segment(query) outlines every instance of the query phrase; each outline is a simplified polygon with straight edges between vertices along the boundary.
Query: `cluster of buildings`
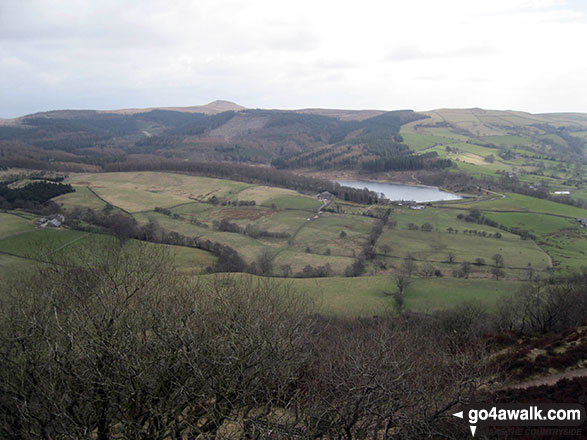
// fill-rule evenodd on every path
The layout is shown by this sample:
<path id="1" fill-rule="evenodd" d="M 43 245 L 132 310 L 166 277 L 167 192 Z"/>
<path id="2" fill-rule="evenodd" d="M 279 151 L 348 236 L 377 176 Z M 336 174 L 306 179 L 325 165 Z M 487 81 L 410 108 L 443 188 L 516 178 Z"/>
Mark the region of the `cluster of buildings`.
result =
<path id="1" fill-rule="evenodd" d="M 39 228 L 56 227 L 60 227 L 63 223 L 65 221 L 65 217 L 61 214 L 54 214 L 56 215 L 51 215 L 46 217 L 42 217 L 37 220 L 37 224 Z"/>

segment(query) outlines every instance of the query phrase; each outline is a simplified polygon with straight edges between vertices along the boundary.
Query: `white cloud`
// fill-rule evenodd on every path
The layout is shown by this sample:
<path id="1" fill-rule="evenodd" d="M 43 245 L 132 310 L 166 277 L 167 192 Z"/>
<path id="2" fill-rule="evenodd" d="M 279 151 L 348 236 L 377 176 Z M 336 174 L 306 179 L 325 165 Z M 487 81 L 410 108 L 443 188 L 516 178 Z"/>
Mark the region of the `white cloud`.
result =
<path id="1" fill-rule="evenodd" d="M 413 108 L 419 110 L 443 107 L 511 108 L 532 111 L 587 111 L 587 66 L 583 46 L 587 38 L 587 19 L 575 2 L 560 0 L 461 0 L 396 2 L 369 0 L 364 2 L 300 0 L 296 1 L 158 0 L 25 0 L 0 4 L 0 117 L 10 117 L 35 111 L 58 108 L 114 108 L 137 106 L 200 104 L 215 99 L 230 99 L 251 107 L 294 108 L 309 107 L 382 108 Z"/>

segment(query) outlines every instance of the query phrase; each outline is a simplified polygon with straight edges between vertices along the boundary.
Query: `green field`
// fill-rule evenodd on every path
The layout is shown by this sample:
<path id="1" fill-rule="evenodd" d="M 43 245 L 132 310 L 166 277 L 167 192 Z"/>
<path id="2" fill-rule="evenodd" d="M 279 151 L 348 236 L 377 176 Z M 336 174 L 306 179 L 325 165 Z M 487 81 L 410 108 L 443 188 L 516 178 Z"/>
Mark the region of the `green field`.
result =
<path id="1" fill-rule="evenodd" d="M 25 261 L 30 262 L 43 262 L 55 257 L 61 257 L 67 255 L 74 255 L 79 247 L 90 244 L 94 241 L 115 241 L 116 239 L 110 235 L 96 234 L 64 229 L 33 229 L 26 232 L 0 239 L 0 256 L 4 257 L 0 263 L 0 267 L 13 270 L 17 263 Z M 167 249 L 172 256 L 178 269 L 182 271 L 197 273 L 204 272 L 207 267 L 214 265 L 216 258 L 208 252 L 198 249 L 149 243 L 148 246 L 162 247 Z"/>
<path id="2" fill-rule="evenodd" d="M 386 230 L 378 242 L 380 252 L 383 245 L 391 246 L 391 255 L 406 259 L 410 255 L 417 259 L 437 263 L 445 262 L 449 253 L 455 254 L 455 263 L 460 263 L 464 261 L 473 262 L 478 258 L 483 258 L 487 263 L 491 263 L 491 257 L 495 254 L 502 254 L 506 267 L 525 268 L 530 262 L 534 268 L 545 269 L 550 263 L 549 256 L 532 241 L 528 240 L 522 240 L 517 236 L 505 236 L 500 239 L 468 235 L 462 233 L 454 234 L 439 232 L 425 232 L 394 229 L 396 230 Z"/>
<path id="3" fill-rule="evenodd" d="M 214 196 L 221 198 L 227 198 L 252 185 L 244 183 L 226 180 L 171 173 L 143 172 L 123 173 L 75 174 L 66 181 L 76 186 L 89 186 L 102 198 L 114 206 L 133 212 L 153 209 L 158 206 L 166 208 L 195 200 L 206 200 Z"/>
<path id="4" fill-rule="evenodd" d="M 457 206 L 469 209 L 475 207 L 480 209 L 486 217 L 499 223 L 509 228 L 517 228 L 528 231 L 536 236 L 536 244 L 549 255 L 554 267 L 565 271 L 578 269 L 585 265 L 587 249 L 587 234 L 584 228 L 580 228 L 575 219 L 587 216 L 587 210 L 521 195 L 508 193 L 505 198 L 498 197 L 492 200 L 457 204 L 449 202 L 442 206 Z M 526 246 L 530 241 L 520 241 L 522 247 Z M 534 265 L 533 260 L 528 260 Z"/>
<path id="5" fill-rule="evenodd" d="M 578 155 L 587 153 L 587 144 L 580 145 L 580 139 L 585 139 L 587 121 L 581 118 L 572 118 L 562 114 L 542 115 L 511 111 L 497 111 L 478 109 L 440 109 L 424 113 L 429 119 L 418 120 L 402 126 L 400 131 L 407 145 L 415 151 L 436 152 L 439 156 L 452 160 L 458 170 L 482 179 L 489 177 L 499 180 L 506 173 L 529 185 L 547 185 L 550 191 L 567 190 L 571 192 L 573 199 L 587 201 L 587 187 L 580 164 L 585 162 Z M 560 136 L 554 131 L 562 128 L 570 131 L 564 136 Z M 492 163 L 484 161 L 491 154 L 495 158 Z M 574 139 L 571 146 L 569 139 Z"/>
<path id="6" fill-rule="evenodd" d="M 574 218 L 587 217 L 587 210 L 559 203 L 518 194 L 506 193 L 504 197 L 497 197 L 492 200 L 472 202 L 466 201 L 455 201 L 443 202 L 441 206 L 447 206 L 460 207 L 464 209 L 468 209 L 476 207 L 482 210 L 493 211 L 527 212 Z"/>
<path id="7" fill-rule="evenodd" d="M 458 139 L 441 136 L 425 134 L 411 133 L 404 132 L 402 135 L 405 144 L 406 144 L 413 150 L 418 151 L 426 149 L 433 146 L 440 145 L 449 145 L 453 143 L 458 140 Z"/>
<path id="8" fill-rule="evenodd" d="M 547 215 L 531 213 L 516 213 L 512 212 L 506 213 L 487 212 L 485 216 L 491 219 L 510 228 L 515 227 L 528 230 L 537 235 L 543 236 L 547 234 L 551 234 L 563 230 L 570 229 L 579 230 L 578 223 L 571 219 L 567 218 L 556 217 L 551 215 Z"/>
<path id="9" fill-rule="evenodd" d="M 316 219 L 308 221 L 298 233 L 295 237 L 294 248 L 302 253 L 308 246 L 314 254 L 324 254 L 328 248 L 333 256 L 342 256 L 351 257 L 359 254 L 373 225 L 373 221 L 371 218 L 358 216 L 342 216 L 329 213 L 323 215 Z M 340 235 L 344 231 L 346 235 L 343 239 Z"/>
<path id="10" fill-rule="evenodd" d="M 392 296 L 384 294 L 397 290 L 390 276 L 370 276 L 354 278 L 319 278 L 280 280 L 276 282 L 291 283 L 291 287 L 300 294 L 307 295 L 316 302 L 319 312 L 328 315 L 353 316 L 367 316 L 380 315 L 394 311 Z M 452 307 L 465 302 L 477 303 L 488 309 L 494 308 L 499 298 L 519 289 L 524 283 L 513 281 L 473 280 L 445 278 L 440 279 L 415 279 L 405 292 L 406 309 L 411 311 L 423 313 L 427 313 Z M 234 274 L 236 277 L 249 275 Z M 205 275 L 204 278 L 216 275 Z"/>
<path id="11" fill-rule="evenodd" d="M 35 229 L 25 233 L 11 236 L 0 240 L 0 251 L 18 256 L 43 260 L 47 254 L 57 252 L 75 243 L 89 235 L 85 232 L 61 229 Z"/>
<path id="12" fill-rule="evenodd" d="M 484 143 L 488 143 L 498 145 L 513 145 L 511 146 L 518 145 L 527 146 L 533 144 L 528 138 L 520 136 L 512 135 L 495 135 L 493 136 L 486 136 L 478 139 Z"/>
<path id="13" fill-rule="evenodd" d="M 262 204 L 265 206 L 276 206 L 277 208 L 294 209 L 298 209 L 309 210 L 314 211 L 322 205 L 322 203 L 314 198 L 307 197 L 303 197 L 298 195 L 286 195 L 284 196 L 274 197 L 267 200 Z"/>
<path id="14" fill-rule="evenodd" d="M 10 236 L 28 231 L 33 228 L 33 224 L 31 219 L 23 216 L 13 214 L 5 213 L 0 213 L 0 240 Z"/>
<path id="15" fill-rule="evenodd" d="M 269 207 L 273 205 L 278 208 L 299 209 L 304 209 L 315 210 L 321 206 L 321 202 L 312 197 L 298 193 L 292 190 L 265 186 L 251 186 L 238 193 L 232 200 L 254 200 L 256 204 Z"/>
<path id="16" fill-rule="evenodd" d="M 308 268 L 328 267 L 329 278 L 295 278 L 291 280 L 295 287 L 321 300 L 325 313 L 372 315 L 381 313 L 392 305 L 392 297 L 383 293 L 393 291 L 392 276 L 403 268 L 407 259 L 414 259 L 418 267 L 406 295 L 408 310 L 427 312 L 448 307 L 464 301 L 475 301 L 492 308 L 501 294 L 517 289 L 525 278 L 528 264 L 540 275 L 552 266 L 564 273 L 584 266 L 587 249 L 587 235 L 574 219 L 587 216 L 587 210 L 517 194 L 492 194 L 450 202 L 434 203 L 420 211 L 393 205 L 389 224 L 384 228 L 375 245 L 375 258 L 366 262 L 364 275 L 356 278 L 340 278 L 362 253 L 377 220 L 370 216 L 378 211 L 367 206 L 336 201 L 330 207 L 338 212 L 318 211 L 323 203 L 314 196 L 286 189 L 172 173 L 129 173 L 75 174 L 68 179 L 77 191 L 56 198 L 67 216 L 90 209 L 103 214 L 107 202 L 135 219 L 139 227 L 155 222 L 161 234 L 175 232 L 186 237 L 218 243 L 235 249 L 247 264 L 257 263 L 264 253 L 270 256 L 274 276 L 308 274 Z M 20 212 L 0 213 L 0 270 L 4 278 L 37 260 L 45 261 L 50 256 L 72 254 L 79 247 L 94 240 L 115 240 L 111 236 L 78 231 L 65 228 L 41 230 L 35 227 L 36 216 Z M 407 136 L 415 145 L 449 139 L 471 163 L 458 162 L 459 166 L 468 167 L 482 173 L 494 174 L 500 165 L 514 166 L 497 160 L 492 165 L 483 161 L 483 156 L 495 150 L 445 136 L 437 137 L 413 133 Z M 217 258 L 208 252 L 193 248 L 150 243 L 170 250 L 177 267 L 183 273 L 202 274 L 214 266 Z M 471 208 L 479 208 L 482 215 L 507 228 L 521 228 L 535 235 L 536 239 L 521 240 L 520 236 L 486 224 L 470 223 L 456 217 L 460 214 L 467 215 Z M 492 278 L 492 257 L 495 253 L 504 256 L 505 279 L 497 281 Z M 462 261 L 474 263 L 480 257 L 485 264 L 472 265 L 468 278 L 454 278 Z M 240 232 L 226 232 L 218 229 L 223 219 L 240 228 Z M 423 268 L 432 265 L 443 277 L 424 278 Z M 431 148 L 444 156 L 444 145 Z M 430 224 L 431 232 L 420 230 L 425 223 Z M 156 212 L 154 208 L 167 208 L 168 212 Z M 447 262 L 450 253 L 455 260 L 451 263 Z M 275 238 L 258 232 L 280 235 Z M 247 201 L 246 205 L 238 206 L 238 201 Z"/>
<path id="17" fill-rule="evenodd" d="M 88 189 L 88 187 L 76 185 L 74 186 L 75 192 L 62 195 L 52 199 L 66 210 L 71 210 L 76 207 L 79 208 L 89 208 L 95 210 L 102 210 L 106 205 L 106 203 Z"/>

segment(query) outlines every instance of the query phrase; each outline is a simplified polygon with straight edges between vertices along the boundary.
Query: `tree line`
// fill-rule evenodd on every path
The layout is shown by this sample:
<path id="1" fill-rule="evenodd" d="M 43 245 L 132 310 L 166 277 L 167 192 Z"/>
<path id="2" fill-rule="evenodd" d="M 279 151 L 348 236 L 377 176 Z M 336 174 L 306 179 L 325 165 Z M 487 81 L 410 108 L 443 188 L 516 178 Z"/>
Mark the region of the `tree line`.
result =
<path id="1" fill-rule="evenodd" d="M 497 312 L 491 313 L 472 303 L 428 315 L 407 313 L 366 318 L 327 318 L 321 315 L 312 299 L 295 291 L 286 283 L 246 276 L 214 276 L 193 282 L 176 272 L 165 249 L 131 241 L 124 243 L 101 240 L 66 254 L 52 253 L 50 264 L 37 267 L 25 276 L 0 288 L 0 437 L 7 439 L 166 439 L 195 438 L 220 440 L 229 438 L 350 440 L 374 439 L 467 438 L 468 426 L 451 416 L 461 405 L 483 397 L 484 401 L 495 399 L 487 385 L 508 378 L 519 363 L 504 350 L 504 341 L 518 341 L 524 337 L 572 328 L 587 319 L 587 277 L 584 272 L 564 279 L 541 281 L 500 304 Z"/>
<path id="2" fill-rule="evenodd" d="M 0 183 L 0 204 L 6 209 L 12 209 L 16 203 L 31 202 L 35 204 L 44 204 L 52 198 L 57 196 L 75 191 L 70 184 L 57 183 L 46 181 L 30 182 L 22 187 L 11 188 L 8 183 L 4 182 Z"/>
<path id="3" fill-rule="evenodd" d="M 98 242 L 67 257 L 54 257 L 53 265 L 36 268 L 36 272 L 3 290 L 0 300 L 0 437 L 8 439 L 67 438 L 104 440 L 118 438 L 136 439 L 195 438 L 209 439 L 252 438 L 363 439 L 381 437 L 421 438 L 440 432 L 450 438 L 462 438 L 467 427 L 453 421 L 449 411 L 471 397 L 471 392 L 481 386 L 489 369 L 487 346 L 479 339 L 456 345 L 428 319 L 364 319 L 322 318 L 309 297 L 296 293 L 286 284 L 246 277 L 215 277 L 193 284 L 174 271 L 164 250 L 134 242 L 123 244 Z"/>

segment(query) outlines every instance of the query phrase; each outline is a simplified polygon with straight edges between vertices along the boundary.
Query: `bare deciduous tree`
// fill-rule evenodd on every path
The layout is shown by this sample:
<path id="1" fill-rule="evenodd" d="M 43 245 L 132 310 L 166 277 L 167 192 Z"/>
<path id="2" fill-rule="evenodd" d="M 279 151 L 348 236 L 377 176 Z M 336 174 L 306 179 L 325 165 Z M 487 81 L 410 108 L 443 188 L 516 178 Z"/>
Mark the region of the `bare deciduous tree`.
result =
<path id="1" fill-rule="evenodd" d="M 421 438 L 439 434 L 447 438 L 462 438 L 463 433 L 450 426 L 450 411 L 480 385 L 487 374 L 487 350 L 473 332 L 465 345 L 446 336 L 437 321 L 389 317 L 349 320 L 319 317 L 307 296 L 294 293 L 288 283 L 242 275 L 188 279 L 175 272 L 163 247 L 129 240 L 122 246 L 113 239 L 78 248 L 76 255 L 53 253 L 51 264 L 40 267 L 37 274 L 13 285 L 0 299 L 0 437 L 10 439 L 148 439 L 309 438 L 336 439 L 399 438 Z M 405 275 L 398 287 L 403 293 L 410 279 Z"/>

